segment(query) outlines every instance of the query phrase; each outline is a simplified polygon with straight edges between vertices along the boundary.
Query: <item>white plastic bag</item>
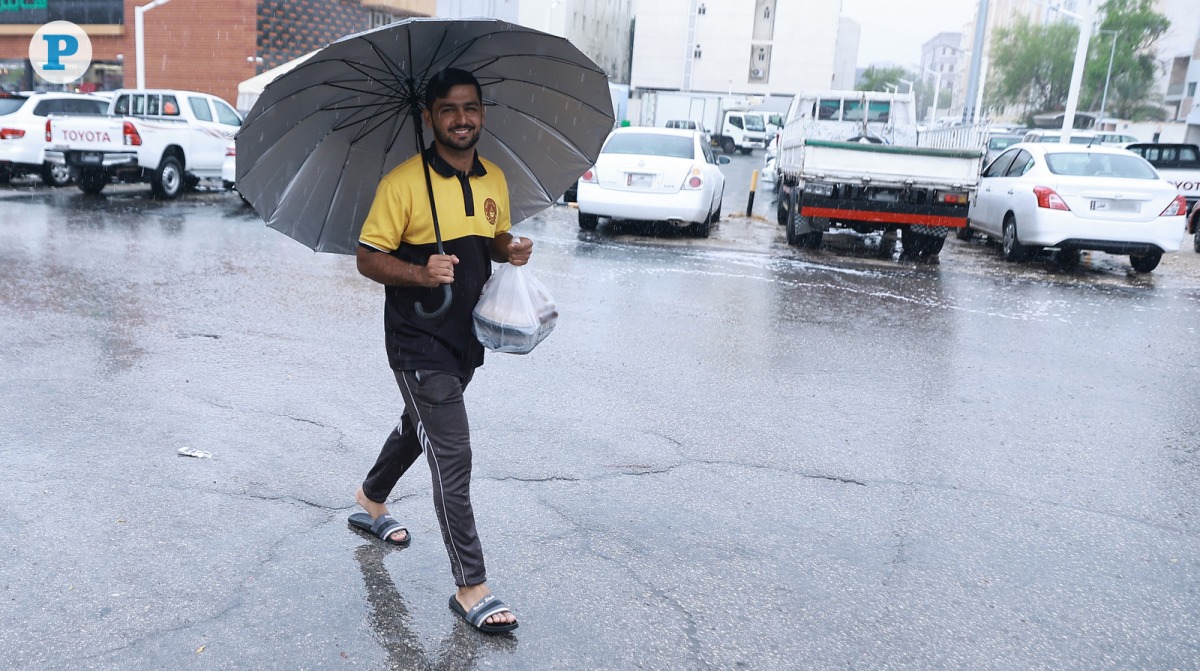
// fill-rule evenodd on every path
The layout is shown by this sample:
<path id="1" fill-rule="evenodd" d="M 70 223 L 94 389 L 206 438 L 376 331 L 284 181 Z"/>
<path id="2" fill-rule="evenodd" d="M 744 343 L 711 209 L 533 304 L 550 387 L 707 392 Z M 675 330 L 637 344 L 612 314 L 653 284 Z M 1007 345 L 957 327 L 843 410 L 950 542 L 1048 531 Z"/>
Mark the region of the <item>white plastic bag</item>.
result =
<path id="1" fill-rule="evenodd" d="M 553 298 L 545 286 L 533 276 L 527 266 L 513 266 L 507 263 L 501 265 L 485 283 L 480 300 L 473 311 L 473 326 L 477 339 L 488 349 L 506 353 L 527 354 L 553 330 L 558 315 Z"/>

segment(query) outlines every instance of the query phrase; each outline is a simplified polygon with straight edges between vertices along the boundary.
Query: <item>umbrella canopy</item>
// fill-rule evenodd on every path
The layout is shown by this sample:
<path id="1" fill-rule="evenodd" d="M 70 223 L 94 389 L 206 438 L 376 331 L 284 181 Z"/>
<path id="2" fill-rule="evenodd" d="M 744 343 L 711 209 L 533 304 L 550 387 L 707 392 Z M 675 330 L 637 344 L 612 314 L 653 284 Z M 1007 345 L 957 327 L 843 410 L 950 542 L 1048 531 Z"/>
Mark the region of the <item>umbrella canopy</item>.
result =
<path id="1" fill-rule="evenodd" d="M 471 71 L 482 85 L 486 116 L 477 151 L 503 169 L 509 185 L 512 223 L 517 223 L 550 205 L 593 163 L 614 121 L 606 73 L 563 38 L 493 19 L 449 20 L 414 18 L 343 38 L 326 47 L 267 86 L 249 113 L 237 137 L 237 190 L 269 225 L 318 251 L 354 254 L 362 225 L 382 176 L 418 152 L 419 113 L 426 79 L 447 66 Z"/>

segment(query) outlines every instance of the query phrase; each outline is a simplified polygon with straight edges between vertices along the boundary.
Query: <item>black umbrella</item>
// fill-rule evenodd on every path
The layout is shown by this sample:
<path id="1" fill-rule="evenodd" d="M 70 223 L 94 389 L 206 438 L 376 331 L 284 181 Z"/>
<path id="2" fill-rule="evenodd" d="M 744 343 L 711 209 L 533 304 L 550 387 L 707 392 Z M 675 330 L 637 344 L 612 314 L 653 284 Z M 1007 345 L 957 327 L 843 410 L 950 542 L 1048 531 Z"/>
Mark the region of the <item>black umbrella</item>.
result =
<path id="1" fill-rule="evenodd" d="M 472 72 L 482 85 L 487 118 L 477 149 L 504 171 L 510 190 L 511 219 L 514 224 L 549 206 L 593 164 L 614 119 L 606 74 L 564 38 L 493 19 L 449 20 L 414 18 L 337 40 L 267 86 L 247 116 L 237 136 L 237 189 L 269 225 L 317 251 L 353 254 L 380 177 L 424 148 L 421 114 L 426 79 L 449 66 Z M 442 245 L 427 164 L 426 177 L 439 253 Z"/>

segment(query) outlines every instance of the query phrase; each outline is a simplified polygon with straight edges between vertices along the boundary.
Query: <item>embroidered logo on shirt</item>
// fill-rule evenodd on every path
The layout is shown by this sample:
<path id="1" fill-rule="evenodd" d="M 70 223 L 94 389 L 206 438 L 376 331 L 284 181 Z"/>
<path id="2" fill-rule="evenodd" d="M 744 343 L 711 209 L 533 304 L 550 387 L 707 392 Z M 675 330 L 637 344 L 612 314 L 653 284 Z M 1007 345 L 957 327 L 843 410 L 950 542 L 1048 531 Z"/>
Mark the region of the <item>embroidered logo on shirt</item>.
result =
<path id="1" fill-rule="evenodd" d="M 485 201 L 484 206 L 485 215 L 490 225 L 494 227 L 497 223 L 498 209 L 496 202 L 491 198 L 487 198 Z"/>

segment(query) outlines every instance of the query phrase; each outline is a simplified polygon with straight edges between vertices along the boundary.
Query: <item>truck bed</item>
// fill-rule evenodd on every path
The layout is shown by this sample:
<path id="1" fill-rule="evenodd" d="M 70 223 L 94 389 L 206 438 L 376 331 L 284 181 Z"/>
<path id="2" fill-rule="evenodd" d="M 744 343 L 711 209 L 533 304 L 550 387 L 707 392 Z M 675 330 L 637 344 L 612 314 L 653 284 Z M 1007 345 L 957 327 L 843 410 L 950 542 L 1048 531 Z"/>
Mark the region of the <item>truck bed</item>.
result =
<path id="1" fill-rule="evenodd" d="M 984 151 L 976 149 L 942 149 L 922 147 L 902 147 L 889 145 L 821 140 L 809 140 L 803 145 L 800 173 L 797 177 L 802 181 L 831 181 L 866 186 L 971 189 L 977 185 Z"/>

